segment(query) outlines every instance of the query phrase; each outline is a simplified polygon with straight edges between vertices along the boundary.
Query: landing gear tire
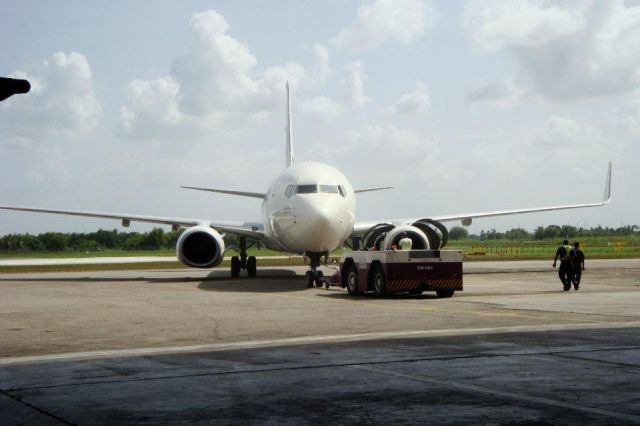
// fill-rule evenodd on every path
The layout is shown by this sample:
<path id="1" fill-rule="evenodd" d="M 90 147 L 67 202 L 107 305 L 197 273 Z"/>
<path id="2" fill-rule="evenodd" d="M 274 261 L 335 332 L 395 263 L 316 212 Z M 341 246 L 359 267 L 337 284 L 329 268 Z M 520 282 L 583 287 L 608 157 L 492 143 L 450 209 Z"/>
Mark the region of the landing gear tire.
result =
<path id="1" fill-rule="evenodd" d="M 349 266 L 346 271 L 346 284 L 347 290 L 349 295 L 356 295 L 360 293 L 358 289 L 359 288 L 358 277 L 358 271 L 355 264 Z"/>
<path id="2" fill-rule="evenodd" d="M 386 279 L 383 269 L 378 265 L 374 265 L 372 272 L 372 276 L 373 286 L 375 293 L 378 297 L 383 297 L 386 293 Z"/>
<path id="3" fill-rule="evenodd" d="M 235 278 L 239 277 L 241 267 L 240 262 L 240 260 L 238 256 L 233 256 L 231 259 L 231 278 Z"/>
<path id="4" fill-rule="evenodd" d="M 317 288 L 321 288 L 323 285 L 319 278 L 323 277 L 323 275 L 322 271 L 317 270 L 314 279 L 315 285 Z"/>
<path id="5" fill-rule="evenodd" d="M 448 298 L 452 297 L 455 291 L 456 290 L 450 289 L 438 289 L 437 291 L 436 289 L 436 293 L 439 298 Z"/>
<path id="6" fill-rule="evenodd" d="M 308 288 L 313 288 L 314 284 L 314 277 L 312 272 L 311 271 L 307 271 L 305 274 L 305 280 L 307 289 Z"/>
<path id="7" fill-rule="evenodd" d="M 256 277 L 257 268 L 257 264 L 256 257 L 254 256 L 250 256 L 247 260 L 247 273 L 249 277 Z"/>

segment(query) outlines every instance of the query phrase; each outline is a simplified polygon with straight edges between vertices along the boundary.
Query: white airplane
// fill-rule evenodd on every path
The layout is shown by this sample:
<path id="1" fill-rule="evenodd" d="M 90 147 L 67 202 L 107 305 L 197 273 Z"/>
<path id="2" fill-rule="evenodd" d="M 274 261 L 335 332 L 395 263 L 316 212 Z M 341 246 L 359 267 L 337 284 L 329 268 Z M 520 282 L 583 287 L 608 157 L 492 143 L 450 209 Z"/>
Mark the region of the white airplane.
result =
<path id="1" fill-rule="evenodd" d="M 356 202 L 355 194 L 391 188 L 387 187 L 359 189 L 354 190 L 348 179 L 333 166 L 317 162 L 305 162 L 294 164 L 289 87 L 286 83 L 287 105 L 286 167 L 272 182 L 265 193 L 185 186 L 183 188 L 262 199 L 262 222 L 236 223 L 204 219 L 180 218 L 11 206 L 0 206 L 0 209 L 114 219 L 121 220 L 123 226 L 128 227 L 131 221 L 146 222 L 171 225 L 175 231 L 180 227 L 187 227 L 176 242 L 177 258 L 185 265 L 198 268 L 211 268 L 221 264 L 225 251 L 224 234 L 238 235 L 240 256 L 233 256 L 231 262 L 231 277 L 238 277 L 241 269 L 246 269 L 249 277 L 256 276 L 256 257 L 247 257 L 248 241 L 259 242 L 271 249 L 303 255 L 310 260 L 310 270 L 306 274 L 307 285 L 312 286 L 321 272 L 317 268 L 328 254 L 348 242 L 351 236 L 353 248 L 389 248 L 397 243 L 403 233 L 412 239 L 414 249 L 441 249 L 447 244 L 447 229 L 441 223 L 460 220 L 467 227 L 473 219 L 536 212 L 600 206 L 609 203 L 611 198 L 611 163 L 609 163 L 603 200 L 599 202 L 567 205 L 403 219 L 383 219 L 375 221 L 355 222 Z"/>

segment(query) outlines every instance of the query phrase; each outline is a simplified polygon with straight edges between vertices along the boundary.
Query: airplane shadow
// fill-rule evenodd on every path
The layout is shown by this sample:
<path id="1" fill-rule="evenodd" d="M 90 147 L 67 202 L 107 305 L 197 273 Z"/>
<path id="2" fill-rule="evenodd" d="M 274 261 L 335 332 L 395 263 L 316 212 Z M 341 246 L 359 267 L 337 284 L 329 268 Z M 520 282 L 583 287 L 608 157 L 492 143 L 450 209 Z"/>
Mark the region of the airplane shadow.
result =
<path id="1" fill-rule="evenodd" d="M 351 300 L 355 301 L 362 300 L 362 301 L 369 300 L 421 300 L 438 299 L 438 296 L 434 293 L 426 293 L 419 295 L 411 295 L 407 293 L 393 294 L 389 294 L 382 297 L 377 297 L 373 292 L 353 296 L 341 291 L 317 294 L 318 297 L 322 297 L 336 299 Z"/>
<path id="2" fill-rule="evenodd" d="M 290 292 L 295 291 L 304 291 L 306 288 L 303 277 L 297 276 L 294 271 L 285 269 L 270 269 L 266 270 L 258 270 L 256 278 L 241 277 L 232 279 L 228 275 L 228 270 L 222 278 L 220 274 L 214 271 L 207 276 L 204 280 L 200 279 L 200 283 L 198 289 L 206 291 L 233 292 L 260 293 Z"/>
<path id="3" fill-rule="evenodd" d="M 295 271 L 283 269 L 258 270 L 257 278 L 249 278 L 244 276 L 234 279 L 229 278 L 229 270 L 212 270 L 205 276 L 174 276 L 167 277 L 147 276 L 141 271 L 139 276 L 121 276 L 115 275 L 89 276 L 57 277 L 0 277 L 0 282 L 62 283 L 135 283 L 158 284 L 185 283 L 198 283 L 198 289 L 212 291 L 227 291 L 254 292 L 258 293 L 306 290 L 303 277 L 297 277 Z"/>

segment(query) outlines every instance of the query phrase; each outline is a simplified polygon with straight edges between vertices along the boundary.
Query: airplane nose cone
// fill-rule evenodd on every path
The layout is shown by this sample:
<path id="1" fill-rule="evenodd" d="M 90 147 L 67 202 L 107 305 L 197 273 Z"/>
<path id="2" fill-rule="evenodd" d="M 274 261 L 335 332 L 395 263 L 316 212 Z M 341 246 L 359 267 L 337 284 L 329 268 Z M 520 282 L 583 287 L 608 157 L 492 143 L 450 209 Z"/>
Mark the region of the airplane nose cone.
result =
<path id="1" fill-rule="evenodd" d="M 305 211 L 304 218 L 304 231 L 300 235 L 301 239 L 300 243 L 305 246 L 305 251 L 312 252 L 334 251 L 347 238 L 353 227 L 353 215 L 338 202 L 313 200 L 313 202 L 307 202 L 304 207 Z"/>

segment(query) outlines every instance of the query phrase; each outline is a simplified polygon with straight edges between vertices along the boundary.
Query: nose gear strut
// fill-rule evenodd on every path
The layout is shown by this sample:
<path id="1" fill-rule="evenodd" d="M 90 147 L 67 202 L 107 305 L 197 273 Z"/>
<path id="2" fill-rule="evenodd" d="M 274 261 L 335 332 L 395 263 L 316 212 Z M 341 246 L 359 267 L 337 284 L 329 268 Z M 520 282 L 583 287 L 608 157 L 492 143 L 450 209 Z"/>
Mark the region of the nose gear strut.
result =
<path id="1" fill-rule="evenodd" d="M 305 255 L 310 261 L 310 270 L 305 273 L 305 280 L 307 288 L 317 287 L 321 287 L 323 285 L 318 279 L 323 276 L 323 272 L 317 269 L 320 266 L 322 257 L 324 257 L 325 266 L 328 260 L 329 252 L 324 252 L 322 253 L 305 253 Z"/>

